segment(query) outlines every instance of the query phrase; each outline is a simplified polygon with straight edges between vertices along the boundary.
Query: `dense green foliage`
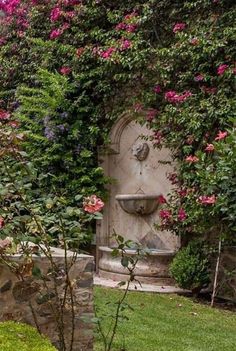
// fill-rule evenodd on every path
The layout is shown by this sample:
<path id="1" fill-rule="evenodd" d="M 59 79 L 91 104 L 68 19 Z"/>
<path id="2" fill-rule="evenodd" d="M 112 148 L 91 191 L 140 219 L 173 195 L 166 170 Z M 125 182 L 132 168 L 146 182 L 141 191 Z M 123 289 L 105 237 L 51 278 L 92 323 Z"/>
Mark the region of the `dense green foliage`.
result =
<path id="1" fill-rule="evenodd" d="M 80 1 L 25 1 L 12 8 L 7 17 L 3 18 L 0 53 L 1 61 L 1 108 L 8 111 L 21 121 L 21 128 L 29 134 L 24 145 L 39 169 L 55 176 L 44 180 L 47 188 L 55 187 L 58 193 L 71 197 L 73 193 L 93 193 L 104 194 L 104 186 L 107 181 L 97 163 L 97 148 L 107 143 L 109 128 L 116 117 L 123 111 L 136 115 L 153 130 L 153 142 L 156 147 L 168 146 L 173 152 L 173 159 L 178 165 L 177 174 L 168 175 L 176 188 L 161 211 L 162 227 L 182 235 L 201 235 L 209 231 L 222 234 L 231 239 L 235 236 L 236 207 L 235 172 L 235 123 L 235 22 L 236 6 L 234 0 L 162 1 L 153 0 L 125 1 L 92 0 Z"/>
<path id="2" fill-rule="evenodd" d="M 176 281 L 179 287 L 186 289 L 191 290 L 195 293 L 201 292 L 199 291 L 208 285 L 210 281 L 210 273 L 209 269 L 210 265 L 208 257 L 208 253 L 206 247 L 204 247 L 204 243 L 196 241 L 192 241 L 187 247 L 183 248 L 177 253 L 172 262 L 170 268 L 170 272 L 172 276 Z"/>
<path id="3" fill-rule="evenodd" d="M 232 351 L 236 342 L 235 328 L 236 326 L 236 314 L 232 312 L 213 309 L 203 304 L 195 303 L 188 298 L 170 294 L 158 294 L 135 292 L 131 292 L 128 296 L 127 302 L 133 307 L 133 311 L 131 310 L 126 313 L 129 320 L 123 322 L 119 327 L 114 347 L 114 351 L 121 351 L 124 345 L 126 350 L 133 351 L 220 351 Z M 121 296 L 123 292 L 112 289 L 95 288 L 95 300 L 105 314 L 109 313 L 111 308 L 110 304 L 105 304 L 109 301 L 117 301 Z M 97 336 L 94 350 L 99 351 L 103 350 L 100 336 Z M 107 320 L 107 331 L 109 328 L 109 320 Z"/>
<path id="4" fill-rule="evenodd" d="M 39 335 L 35 329 L 27 325 L 13 322 L 5 322 L 0 324 L 0 347 L 1 351 L 19 351 L 17 350 L 25 351 L 57 351 L 50 343 L 50 342 L 43 337 Z"/>

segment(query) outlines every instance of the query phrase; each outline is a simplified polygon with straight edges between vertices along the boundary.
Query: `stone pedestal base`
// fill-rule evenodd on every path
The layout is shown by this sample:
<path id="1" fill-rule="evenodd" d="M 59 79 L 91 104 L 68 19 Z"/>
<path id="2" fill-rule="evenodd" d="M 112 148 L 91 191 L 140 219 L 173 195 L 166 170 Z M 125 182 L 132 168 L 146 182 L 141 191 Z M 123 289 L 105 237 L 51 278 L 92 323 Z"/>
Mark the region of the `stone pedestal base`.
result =
<path id="1" fill-rule="evenodd" d="M 136 278 L 142 283 L 162 285 L 174 285 L 174 281 L 169 274 L 169 265 L 173 258 L 176 253 L 172 251 L 156 250 L 150 250 L 148 256 L 138 262 L 135 272 Z M 120 261 L 120 257 L 112 257 L 112 249 L 103 245 L 102 247 L 99 247 L 100 256 L 99 265 L 99 276 L 106 279 L 111 279 L 115 281 L 120 281 L 127 280 L 128 276 L 127 270 L 122 266 Z M 127 249 L 127 255 L 135 255 L 135 250 Z"/>

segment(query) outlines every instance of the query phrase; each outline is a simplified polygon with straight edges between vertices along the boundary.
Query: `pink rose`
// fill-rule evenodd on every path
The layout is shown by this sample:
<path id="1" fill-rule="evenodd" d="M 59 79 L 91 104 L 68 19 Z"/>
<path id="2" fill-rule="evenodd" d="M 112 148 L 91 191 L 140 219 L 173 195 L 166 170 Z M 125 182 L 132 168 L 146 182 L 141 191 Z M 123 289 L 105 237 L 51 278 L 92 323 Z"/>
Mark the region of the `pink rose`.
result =
<path id="1" fill-rule="evenodd" d="M 223 139 L 227 137 L 228 133 L 226 130 L 225 132 L 219 131 L 216 138 L 215 137 L 215 141 L 223 140 Z"/>
<path id="2" fill-rule="evenodd" d="M 181 31 L 185 29 L 186 28 L 186 24 L 184 23 L 176 23 L 173 28 L 173 32 L 176 33 Z"/>
<path id="3" fill-rule="evenodd" d="M 91 196 L 84 199 L 83 205 L 84 211 L 88 212 L 89 213 L 93 213 L 101 211 L 104 206 L 104 202 L 99 198 L 95 195 L 91 195 Z"/>
<path id="4" fill-rule="evenodd" d="M 197 163 L 199 160 L 200 159 L 196 156 L 191 155 L 185 158 L 185 160 L 186 162 L 191 163 Z"/>
<path id="5" fill-rule="evenodd" d="M 207 144 L 206 149 L 205 147 L 205 151 L 210 152 L 214 151 L 215 149 L 214 145 L 212 144 Z"/>

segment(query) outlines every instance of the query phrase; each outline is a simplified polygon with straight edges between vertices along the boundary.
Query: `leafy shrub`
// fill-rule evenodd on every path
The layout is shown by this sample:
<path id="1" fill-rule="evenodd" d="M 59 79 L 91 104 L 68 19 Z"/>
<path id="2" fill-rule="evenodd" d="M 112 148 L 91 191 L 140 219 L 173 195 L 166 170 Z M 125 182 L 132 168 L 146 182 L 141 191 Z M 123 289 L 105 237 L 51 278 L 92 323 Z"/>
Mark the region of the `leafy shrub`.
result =
<path id="1" fill-rule="evenodd" d="M 208 285 L 210 280 L 209 269 L 209 261 L 207 257 L 206 249 L 203 243 L 199 241 L 193 241 L 189 243 L 187 247 L 183 248 L 178 252 L 173 261 L 170 267 L 171 274 L 181 288 L 191 290 L 195 293 L 201 292 L 199 291 Z"/>
<path id="2" fill-rule="evenodd" d="M 56 351 L 55 347 L 53 347 L 47 339 L 40 335 L 38 333 L 35 328 L 27 325 L 10 321 L 8 322 L 0 323 L 0 351 L 19 351 L 17 350 L 25 351 Z"/>

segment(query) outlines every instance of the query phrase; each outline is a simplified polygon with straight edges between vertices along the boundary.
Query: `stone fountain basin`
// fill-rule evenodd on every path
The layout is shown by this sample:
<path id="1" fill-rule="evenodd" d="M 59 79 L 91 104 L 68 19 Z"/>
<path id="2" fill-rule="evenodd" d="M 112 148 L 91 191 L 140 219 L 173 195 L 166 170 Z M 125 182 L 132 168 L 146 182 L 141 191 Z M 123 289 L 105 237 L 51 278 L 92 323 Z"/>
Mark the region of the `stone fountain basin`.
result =
<path id="1" fill-rule="evenodd" d="M 148 215 L 154 212 L 157 208 L 159 204 L 158 198 L 162 195 L 159 193 L 153 193 L 151 194 L 118 194 L 114 197 L 119 203 L 122 209 L 126 212 L 130 214 L 143 215 Z"/>
<path id="2" fill-rule="evenodd" d="M 140 259 L 135 270 L 135 274 L 140 282 L 145 283 L 150 283 L 160 285 L 164 284 L 169 285 L 173 284 L 173 280 L 170 276 L 168 267 L 176 253 L 174 250 L 170 250 L 148 249 L 148 257 Z M 111 279 L 117 281 L 123 280 L 127 280 L 128 272 L 121 264 L 121 256 L 113 257 L 112 254 L 113 249 L 109 247 L 105 246 L 100 246 L 99 249 L 100 256 L 99 265 L 99 276 L 106 279 Z M 136 249 L 126 249 L 126 256 L 132 256 L 136 254 Z"/>

